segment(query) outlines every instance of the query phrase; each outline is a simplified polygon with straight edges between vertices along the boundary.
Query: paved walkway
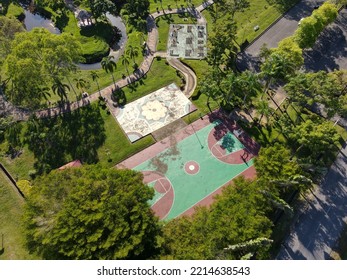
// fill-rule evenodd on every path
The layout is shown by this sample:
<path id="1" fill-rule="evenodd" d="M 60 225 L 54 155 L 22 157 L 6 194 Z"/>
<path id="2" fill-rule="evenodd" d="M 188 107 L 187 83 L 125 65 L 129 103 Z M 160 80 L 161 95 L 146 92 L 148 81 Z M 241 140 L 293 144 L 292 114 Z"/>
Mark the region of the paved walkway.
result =
<path id="1" fill-rule="evenodd" d="M 209 0 L 194 9 L 192 8 L 177 8 L 154 13 L 147 17 L 147 28 L 148 32 L 147 43 L 147 51 L 144 60 L 136 71 L 132 74 L 103 89 L 99 92 L 94 93 L 83 99 L 75 102 L 67 102 L 64 106 L 49 108 L 38 111 L 35 113 L 38 118 L 42 118 L 54 116 L 63 113 L 71 111 L 89 104 L 94 101 L 98 100 L 99 96 L 105 97 L 106 99 L 110 99 L 113 88 L 122 88 L 142 78 L 149 70 L 155 57 L 161 54 L 156 52 L 159 35 L 157 25 L 156 27 L 155 19 L 166 14 L 174 14 L 188 12 L 197 17 L 199 22 L 206 22 L 201 15 L 202 11 L 215 2 L 213 0 Z M 194 75 L 192 71 L 176 62 L 173 63 L 181 70 L 186 72 L 182 73 L 188 76 L 187 83 L 188 92 L 191 94 L 191 90 L 195 88 L 196 84 L 196 76 L 195 79 L 190 76 Z M 192 80 L 193 84 L 188 84 Z"/>
<path id="2" fill-rule="evenodd" d="M 186 83 L 184 91 L 183 91 L 185 95 L 189 98 L 194 92 L 195 89 L 197 85 L 197 78 L 194 72 L 188 67 L 182 63 L 179 59 L 175 58 L 167 58 L 167 60 L 172 67 L 178 70 L 184 74 Z"/>

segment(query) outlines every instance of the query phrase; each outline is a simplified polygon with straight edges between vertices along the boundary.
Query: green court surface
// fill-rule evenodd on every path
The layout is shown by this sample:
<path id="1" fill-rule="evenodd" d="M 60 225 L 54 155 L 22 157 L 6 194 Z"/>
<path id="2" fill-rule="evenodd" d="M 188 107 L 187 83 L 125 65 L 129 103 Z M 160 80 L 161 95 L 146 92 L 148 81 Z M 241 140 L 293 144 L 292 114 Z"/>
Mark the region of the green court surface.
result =
<path id="1" fill-rule="evenodd" d="M 147 160 L 133 169 L 140 171 L 155 171 L 163 175 L 171 184 L 174 195 L 172 205 L 170 210 L 163 218 L 167 220 L 177 217 L 189 209 L 227 183 L 235 177 L 253 165 L 253 160 L 246 161 L 239 164 L 234 164 L 223 162 L 223 155 L 219 159 L 210 152 L 211 145 L 218 145 L 225 151 L 225 155 L 231 156 L 236 155 L 240 158 L 240 154 L 244 147 L 240 141 L 229 131 L 220 139 L 209 145 L 208 139 L 215 138 L 208 135 L 214 132 L 214 127 L 220 123 L 218 121 L 210 124 L 167 149 L 159 153 L 153 158 Z M 157 192 L 151 202 L 152 205 L 157 202 L 162 198 L 163 194 Z M 151 182 L 149 186 L 154 186 L 156 182 Z"/>

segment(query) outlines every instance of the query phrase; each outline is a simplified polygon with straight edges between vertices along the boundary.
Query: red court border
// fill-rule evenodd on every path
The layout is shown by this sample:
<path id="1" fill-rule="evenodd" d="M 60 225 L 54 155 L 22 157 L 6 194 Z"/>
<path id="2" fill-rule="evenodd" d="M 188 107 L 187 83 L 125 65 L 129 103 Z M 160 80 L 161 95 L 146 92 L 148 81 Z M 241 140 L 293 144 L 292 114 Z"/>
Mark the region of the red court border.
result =
<path id="1" fill-rule="evenodd" d="M 162 140 L 143 150 L 131 157 L 116 165 L 116 167 L 122 169 L 126 168 L 131 169 L 154 157 L 159 153 L 167 149 L 186 138 L 192 135 L 196 132 L 212 123 L 214 121 L 219 120 L 222 122 L 213 129 L 213 134 L 214 138 L 213 142 L 208 141 L 209 147 L 210 148 L 224 136 L 229 130 L 232 134 L 235 130 L 242 131 L 242 134 L 236 138 L 244 145 L 245 149 L 241 150 L 231 154 L 235 157 L 238 158 L 235 164 L 239 164 L 244 162 L 239 160 L 239 159 L 246 149 L 247 153 L 247 157 L 246 161 L 248 161 L 259 153 L 260 146 L 252 139 L 237 125 L 236 121 L 229 118 L 226 114 L 219 110 L 207 115 L 203 117 L 172 135 Z M 241 173 L 198 202 L 179 216 L 193 214 L 195 206 L 209 206 L 213 201 L 213 197 L 221 192 L 224 187 L 231 184 L 234 179 L 239 176 L 243 176 L 248 179 L 253 179 L 257 174 L 253 165 Z M 162 219 L 165 211 L 159 209 L 155 207 L 162 198 L 157 203 L 152 206 L 152 208 L 157 215 Z M 234 162 L 228 160 L 226 163 L 234 164 Z M 171 185 L 172 195 L 174 196 L 173 188 Z M 165 174 L 161 176 L 165 178 Z M 172 140 L 174 136 L 175 141 Z"/>

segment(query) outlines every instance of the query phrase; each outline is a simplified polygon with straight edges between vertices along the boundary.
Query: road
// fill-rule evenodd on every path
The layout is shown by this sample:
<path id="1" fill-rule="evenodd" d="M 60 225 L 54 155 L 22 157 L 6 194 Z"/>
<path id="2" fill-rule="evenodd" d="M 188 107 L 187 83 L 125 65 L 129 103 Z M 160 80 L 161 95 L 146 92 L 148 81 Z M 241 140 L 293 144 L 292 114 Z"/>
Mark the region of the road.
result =
<path id="1" fill-rule="evenodd" d="M 309 201 L 306 208 L 302 209 L 298 219 L 293 226 L 289 236 L 284 243 L 277 257 L 278 260 L 324 260 L 331 259 L 330 254 L 332 250 L 336 247 L 340 234 L 347 222 L 347 156 L 347 142 L 334 163 L 331 167 L 324 180 L 313 192 L 309 197 Z"/>
<path id="2" fill-rule="evenodd" d="M 301 18 L 306 17 L 310 15 L 314 9 L 315 5 L 325 2 L 321 0 L 302 0 L 291 9 L 279 20 L 273 25 L 259 38 L 255 41 L 243 52 L 239 53 L 237 62 L 238 68 L 242 71 L 248 69 L 259 71 L 259 53 L 261 48 L 265 43 L 268 48 L 275 48 L 281 40 L 292 35 L 298 27 L 298 23 Z"/>

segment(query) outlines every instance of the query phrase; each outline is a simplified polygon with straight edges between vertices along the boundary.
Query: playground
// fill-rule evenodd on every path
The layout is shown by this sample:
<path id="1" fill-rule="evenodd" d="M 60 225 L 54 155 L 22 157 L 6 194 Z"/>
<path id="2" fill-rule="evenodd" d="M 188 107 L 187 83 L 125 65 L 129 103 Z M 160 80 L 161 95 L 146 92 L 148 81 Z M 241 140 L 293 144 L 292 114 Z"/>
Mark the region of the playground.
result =
<path id="1" fill-rule="evenodd" d="M 134 169 L 143 173 L 145 183 L 154 188 L 155 195 L 151 202 L 152 208 L 161 219 L 169 220 L 184 214 L 192 214 L 196 205 L 209 205 L 217 193 L 221 192 L 222 187 L 230 183 L 233 179 L 241 174 L 248 178 L 255 176 L 255 171 L 253 165 L 253 158 L 259 150 L 259 146 L 241 130 L 235 123 L 218 111 L 187 126 L 173 135 L 153 145 L 132 157 L 120 163 L 117 167 Z"/>

